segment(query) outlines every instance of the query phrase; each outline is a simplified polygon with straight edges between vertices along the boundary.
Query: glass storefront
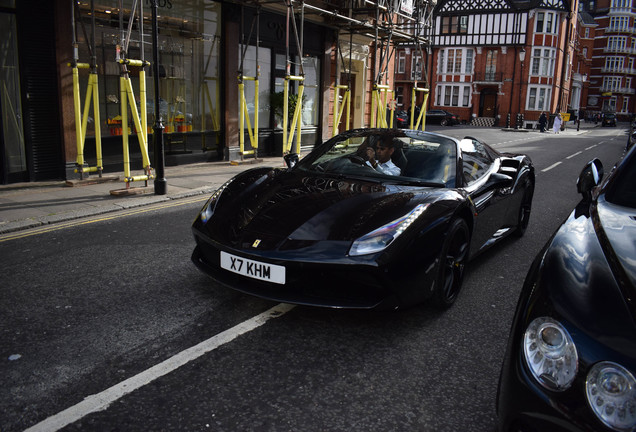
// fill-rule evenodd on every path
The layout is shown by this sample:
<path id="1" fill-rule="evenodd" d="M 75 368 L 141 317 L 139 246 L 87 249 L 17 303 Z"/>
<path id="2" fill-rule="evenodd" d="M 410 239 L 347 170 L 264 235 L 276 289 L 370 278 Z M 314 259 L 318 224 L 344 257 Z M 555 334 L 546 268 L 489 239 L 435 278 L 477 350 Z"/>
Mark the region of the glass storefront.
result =
<path id="1" fill-rule="evenodd" d="M 3 42 L 3 60 L 0 69 L 0 112 L 2 116 L 2 153 L 0 160 L 2 160 L 0 183 L 26 180 L 27 164 L 25 152 L 21 101 L 20 82 L 16 29 L 16 19 L 13 13 L 0 13 L 0 38 Z"/>
<path id="2" fill-rule="evenodd" d="M 200 0 L 158 0 L 160 109 L 166 134 L 192 132 L 219 132 L 221 119 L 220 108 L 219 56 L 220 52 L 220 3 L 205 2 Z M 143 1 L 143 35 L 139 26 L 139 11 L 136 12 L 131 26 L 130 0 L 123 3 L 123 16 L 119 14 L 119 0 L 104 0 L 94 5 L 95 17 L 95 53 L 99 79 L 101 131 L 103 136 L 121 135 L 120 75 L 123 67 L 117 60 L 118 56 L 133 60 L 144 60 L 152 62 L 152 40 L 151 1 Z M 79 62 L 89 63 L 92 25 L 90 2 L 82 0 L 79 4 L 82 19 L 77 29 Z M 153 66 L 145 68 L 147 78 L 146 83 L 148 122 L 150 129 L 154 122 L 154 85 Z M 140 67 L 127 66 L 134 92 L 138 95 L 140 83 L 139 77 Z M 83 93 L 88 81 L 87 73 L 80 71 L 80 88 Z M 90 126 L 87 131 L 88 136 L 94 135 L 94 130 Z M 129 115 L 129 128 L 134 128 Z M 136 101 L 140 112 L 138 96 Z"/>

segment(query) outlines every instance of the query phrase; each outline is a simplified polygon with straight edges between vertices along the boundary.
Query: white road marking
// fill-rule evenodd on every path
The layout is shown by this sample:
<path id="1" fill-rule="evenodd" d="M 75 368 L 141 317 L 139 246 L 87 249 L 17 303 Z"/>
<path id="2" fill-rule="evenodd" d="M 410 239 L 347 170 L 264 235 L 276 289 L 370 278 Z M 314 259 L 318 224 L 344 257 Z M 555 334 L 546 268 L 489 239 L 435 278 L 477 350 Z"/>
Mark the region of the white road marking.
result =
<path id="1" fill-rule="evenodd" d="M 235 339 L 240 336 L 261 326 L 271 319 L 279 317 L 292 310 L 295 306 L 289 304 L 281 303 L 266 311 L 177 354 L 170 358 L 136 375 L 97 394 L 86 397 L 83 401 L 27 429 L 26 432 L 41 431 L 57 431 L 73 423 L 89 414 L 103 410 L 120 398 L 181 367 L 207 353 Z"/>
<path id="2" fill-rule="evenodd" d="M 548 167 L 542 170 L 541 172 L 546 172 L 556 167 L 562 163 L 563 162 L 559 161 Z"/>
<path id="3" fill-rule="evenodd" d="M 568 158 L 568 160 L 583 153 L 582 151 L 579 151 L 571 155 L 566 157 L 567 160 Z"/>

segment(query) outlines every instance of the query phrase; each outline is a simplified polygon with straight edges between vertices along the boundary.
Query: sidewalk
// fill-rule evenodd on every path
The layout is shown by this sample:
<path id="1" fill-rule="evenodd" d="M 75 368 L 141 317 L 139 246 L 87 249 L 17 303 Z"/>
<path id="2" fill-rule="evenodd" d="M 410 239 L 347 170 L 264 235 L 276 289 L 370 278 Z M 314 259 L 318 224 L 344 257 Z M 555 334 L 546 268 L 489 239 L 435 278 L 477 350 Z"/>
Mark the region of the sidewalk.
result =
<path id="1" fill-rule="evenodd" d="M 203 194 L 211 194 L 228 179 L 238 173 L 251 168 L 260 167 L 286 167 L 282 157 L 268 157 L 255 160 L 249 159 L 237 164 L 224 161 L 199 163 L 165 167 L 165 176 L 167 183 L 167 195 L 154 195 L 154 180 L 149 180 L 147 188 L 144 182 L 132 182 L 129 188 L 142 193 L 116 196 L 110 192 L 126 190 L 123 172 L 104 174 L 110 181 L 91 183 L 100 178 L 96 175 L 91 175 L 88 181 L 60 181 L 19 183 L 0 186 L 0 234 L 7 233 L 90 216 Z M 133 172 L 132 175 L 141 175 L 143 172 Z"/>

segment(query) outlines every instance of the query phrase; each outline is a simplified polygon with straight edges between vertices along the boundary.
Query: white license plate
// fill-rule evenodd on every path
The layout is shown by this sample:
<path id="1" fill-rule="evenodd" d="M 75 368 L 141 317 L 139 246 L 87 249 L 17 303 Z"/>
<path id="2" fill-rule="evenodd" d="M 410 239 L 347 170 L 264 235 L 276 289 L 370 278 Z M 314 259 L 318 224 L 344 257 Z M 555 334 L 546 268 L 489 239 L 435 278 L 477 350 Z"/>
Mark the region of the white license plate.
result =
<path id="1" fill-rule="evenodd" d="M 285 284 L 285 267 L 277 265 L 260 262 L 240 257 L 221 251 L 220 254 L 220 260 L 222 268 L 235 273 L 252 278 L 279 284 Z"/>

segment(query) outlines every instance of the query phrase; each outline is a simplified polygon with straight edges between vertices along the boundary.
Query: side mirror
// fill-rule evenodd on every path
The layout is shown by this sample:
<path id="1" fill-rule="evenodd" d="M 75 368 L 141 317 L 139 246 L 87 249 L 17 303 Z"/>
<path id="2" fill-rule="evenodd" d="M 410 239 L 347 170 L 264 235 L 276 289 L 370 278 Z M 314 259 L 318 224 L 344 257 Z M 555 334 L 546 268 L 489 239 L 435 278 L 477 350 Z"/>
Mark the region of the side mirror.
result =
<path id="1" fill-rule="evenodd" d="M 290 153 L 283 156 L 286 164 L 288 168 L 292 168 L 298 163 L 299 159 L 299 158 L 298 154 L 294 153 Z"/>
<path id="2" fill-rule="evenodd" d="M 603 165 L 599 159 L 596 158 L 586 164 L 578 178 L 577 183 L 577 191 L 583 195 L 584 200 L 590 201 L 592 197 L 592 190 L 600 184 L 604 174 Z"/>
<path id="3" fill-rule="evenodd" d="M 489 188 L 505 188 L 513 186 L 513 179 L 511 176 L 504 174 L 500 172 L 496 172 L 491 174 L 487 182 L 486 187 Z"/>

